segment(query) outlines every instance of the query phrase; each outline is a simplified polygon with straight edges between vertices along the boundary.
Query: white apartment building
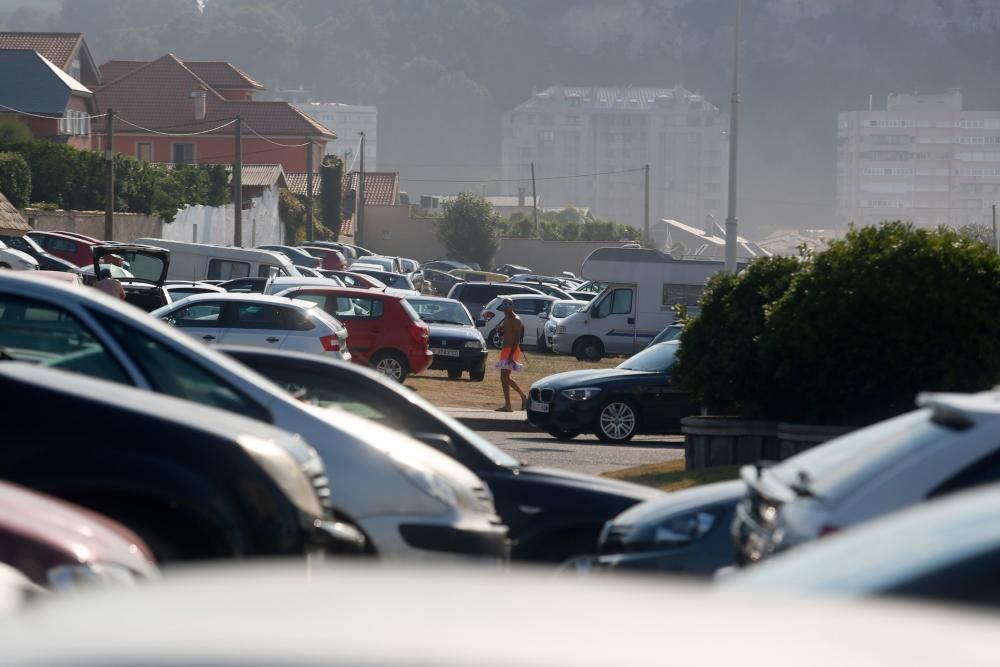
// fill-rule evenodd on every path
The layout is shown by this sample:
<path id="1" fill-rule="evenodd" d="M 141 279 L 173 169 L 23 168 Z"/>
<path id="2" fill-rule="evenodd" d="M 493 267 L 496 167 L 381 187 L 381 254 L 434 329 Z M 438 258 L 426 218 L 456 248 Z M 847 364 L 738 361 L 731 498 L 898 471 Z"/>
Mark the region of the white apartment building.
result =
<path id="1" fill-rule="evenodd" d="M 961 91 L 949 91 L 946 95 L 933 96 L 898 94 L 888 95 L 887 109 L 838 113 L 838 138 L 837 215 L 843 223 L 871 224 L 886 220 L 902 219 L 923 226 L 949 225 L 956 228 L 971 223 L 991 224 L 992 203 L 1000 202 L 1000 111 L 964 111 Z"/>
<path id="2" fill-rule="evenodd" d="M 339 138 L 326 144 L 326 155 L 338 155 L 345 162 L 345 172 L 360 169 L 360 159 L 358 155 L 360 140 L 359 132 L 365 132 L 365 172 L 377 171 L 377 108 L 373 106 L 362 106 L 331 102 L 308 102 L 294 103 L 296 108 L 335 132 Z"/>
<path id="3" fill-rule="evenodd" d="M 650 221 L 669 218 L 702 227 L 709 215 L 721 221 L 725 217 L 728 174 L 728 115 L 699 95 L 678 86 L 672 88 L 552 86 L 534 95 L 502 118 L 502 178 L 506 180 L 505 194 L 516 195 L 521 187 L 531 194 L 530 165 L 534 161 L 538 196 L 550 209 L 571 206 L 591 209 L 595 217 L 611 219 L 642 229 L 644 219 L 644 165 L 650 164 Z M 630 172 L 575 178 L 579 174 L 599 174 L 635 170 Z"/>

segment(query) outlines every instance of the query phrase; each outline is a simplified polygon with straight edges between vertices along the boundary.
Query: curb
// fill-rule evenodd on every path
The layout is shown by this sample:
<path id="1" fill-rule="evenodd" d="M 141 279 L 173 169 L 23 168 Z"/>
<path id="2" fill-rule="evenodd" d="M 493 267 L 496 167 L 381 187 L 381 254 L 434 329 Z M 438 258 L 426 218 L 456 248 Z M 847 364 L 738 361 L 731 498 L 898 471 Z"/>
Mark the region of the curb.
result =
<path id="1" fill-rule="evenodd" d="M 524 432 L 539 433 L 541 432 L 530 424 L 525 420 L 501 419 L 492 419 L 485 417 L 456 417 L 462 424 L 475 431 L 481 431 Z"/>

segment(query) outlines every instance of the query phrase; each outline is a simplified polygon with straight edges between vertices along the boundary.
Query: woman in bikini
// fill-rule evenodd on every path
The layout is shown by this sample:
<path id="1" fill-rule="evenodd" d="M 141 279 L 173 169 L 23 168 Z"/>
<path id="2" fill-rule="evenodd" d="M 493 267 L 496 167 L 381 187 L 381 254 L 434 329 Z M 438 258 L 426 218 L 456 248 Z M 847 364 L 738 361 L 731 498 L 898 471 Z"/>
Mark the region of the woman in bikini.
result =
<path id="1" fill-rule="evenodd" d="M 523 332 L 523 324 L 513 309 L 513 302 L 505 298 L 497 309 L 504 313 L 504 320 L 500 323 L 502 339 L 505 343 L 495 367 L 500 370 L 500 377 L 505 403 L 502 407 L 495 409 L 499 412 L 513 412 L 510 397 L 510 388 L 514 389 L 521 399 L 520 409 L 525 410 L 527 400 L 526 395 L 511 377 L 512 372 L 520 372 L 524 367 L 520 343 Z"/>

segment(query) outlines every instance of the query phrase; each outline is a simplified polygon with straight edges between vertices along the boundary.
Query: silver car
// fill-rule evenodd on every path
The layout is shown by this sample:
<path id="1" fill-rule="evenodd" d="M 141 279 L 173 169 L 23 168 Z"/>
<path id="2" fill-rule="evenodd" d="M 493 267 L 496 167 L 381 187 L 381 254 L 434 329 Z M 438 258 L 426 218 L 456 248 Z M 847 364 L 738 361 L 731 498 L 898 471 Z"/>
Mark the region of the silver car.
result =
<path id="1" fill-rule="evenodd" d="M 311 302 L 251 293 L 207 293 L 190 296 L 156 310 L 151 314 L 182 330 L 187 334 L 208 344 L 236 344 L 313 353 L 345 360 L 351 359 L 347 344 L 347 331 L 343 324 Z"/>
<path id="2" fill-rule="evenodd" d="M 300 436 L 316 449 L 326 467 L 333 507 L 363 532 L 378 555 L 394 559 L 452 558 L 470 555 L 505 560 L 507 552 L 506 528 L 497 516 L 491 492 L 471 471 L 439 451 L 410 437 L 341 410 L 308 406 L 256 373 L 160 321 L 98 291 L 76 289 L 19 272 L 0 272 L 0 347 L 6 357 L 99 377 L 257 418 Z"/>

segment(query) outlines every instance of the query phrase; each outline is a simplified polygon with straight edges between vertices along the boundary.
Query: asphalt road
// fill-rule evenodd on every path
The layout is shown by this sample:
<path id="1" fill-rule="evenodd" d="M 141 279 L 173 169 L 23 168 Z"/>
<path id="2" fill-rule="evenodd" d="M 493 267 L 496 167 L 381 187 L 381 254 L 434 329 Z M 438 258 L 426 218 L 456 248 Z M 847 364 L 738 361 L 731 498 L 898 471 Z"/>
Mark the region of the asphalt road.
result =
<path id="1" fill-rule="evenodd" d="M 557 440 L 544 433 L 497 431 L 480 431 L 481 435 L 495 444 L 513 457 L 533 465 L 559 468 L 589 474 L 595 474 L 684 457 L 683 436 L 640 436 L 627 443 L 619 445 L 609 445 L 600 441 L 593 435 L 582 435 L 572 440 Z"/>

